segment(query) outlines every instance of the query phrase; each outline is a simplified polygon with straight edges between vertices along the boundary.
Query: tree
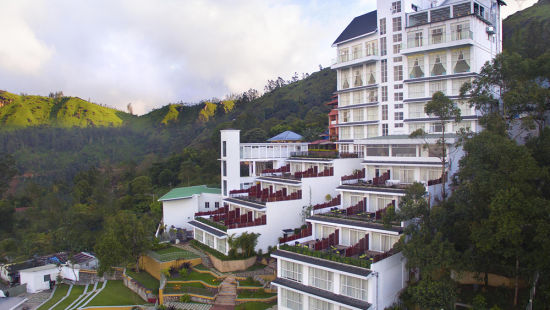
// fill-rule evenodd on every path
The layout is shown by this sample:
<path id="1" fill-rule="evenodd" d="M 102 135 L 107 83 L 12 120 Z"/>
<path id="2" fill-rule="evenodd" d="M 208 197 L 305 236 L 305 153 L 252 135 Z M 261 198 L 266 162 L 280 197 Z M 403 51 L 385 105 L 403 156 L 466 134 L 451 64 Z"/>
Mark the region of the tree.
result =
<path id="1" fill-rule="evenodd" d="M 10 181 L 15 175 L 17 171 L 15 165 L 15 161 L 12 155 L 4 153 L 0 153 L 0 197 L 8 186 Z"/>
<path id="2" fill-rule="evenodd" d="M 267 134 L 263 129 L 259 128 L 254 128 L 247 131 L 243 134 L 242 142 L 245 143 L 255 143 L 264 142 L 268 139 Z"/>
<path id="3" fill-rule="evenodd" d="M 127 210 L 118 211 L 116 215 L 108 219 L 104 231 L 100 237 L 95 247 L 95 251 L 100 262 L 99 272 L 102 273 L 109 270 L 112 266 L 125 266 L 132 262 L 136 262 L 136 272 L 139 272 L 139 257 L 150 250 L 152 246 L 153 224 L 147 217 L 138 218 L 135 213 Z"/>

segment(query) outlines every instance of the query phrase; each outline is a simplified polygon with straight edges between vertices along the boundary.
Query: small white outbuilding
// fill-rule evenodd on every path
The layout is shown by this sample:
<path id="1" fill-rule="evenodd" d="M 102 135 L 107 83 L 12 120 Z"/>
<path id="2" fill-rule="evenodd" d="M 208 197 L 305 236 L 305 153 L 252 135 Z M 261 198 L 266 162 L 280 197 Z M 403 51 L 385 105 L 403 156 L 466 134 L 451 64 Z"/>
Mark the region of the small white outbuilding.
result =
<path id="1" fill-rule="evenodd" d="M 57 276 L 60 272 L 60 267 L 54 264 L 47 264 L 47 265 L 26 269 L 19 271 L 20 275 L 20 284 L 27 284 L 27 293 L 34 293 L 39 291 L 46 290 L 50 288 L 50 281 L 56 281 Z"/>

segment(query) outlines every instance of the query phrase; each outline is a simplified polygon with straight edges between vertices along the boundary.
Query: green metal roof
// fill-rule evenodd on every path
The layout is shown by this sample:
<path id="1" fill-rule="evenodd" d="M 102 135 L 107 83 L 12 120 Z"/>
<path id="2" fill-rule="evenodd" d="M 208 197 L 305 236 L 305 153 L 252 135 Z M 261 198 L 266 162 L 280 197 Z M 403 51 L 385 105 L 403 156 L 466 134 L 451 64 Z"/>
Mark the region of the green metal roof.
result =
<path id="1" fill-rule="evenodd" d="M 221 189 L 217 188 L 210 188 L 205 185 L 201 185 L 197 186 L 185 187 L 175 188 L 171 190 L 165 195 L 158 199 L 158 201 L 163 201 L 179 199 L 188 198 L 196 194 L 208 193 L 215 194 L 221 194 Z"/>

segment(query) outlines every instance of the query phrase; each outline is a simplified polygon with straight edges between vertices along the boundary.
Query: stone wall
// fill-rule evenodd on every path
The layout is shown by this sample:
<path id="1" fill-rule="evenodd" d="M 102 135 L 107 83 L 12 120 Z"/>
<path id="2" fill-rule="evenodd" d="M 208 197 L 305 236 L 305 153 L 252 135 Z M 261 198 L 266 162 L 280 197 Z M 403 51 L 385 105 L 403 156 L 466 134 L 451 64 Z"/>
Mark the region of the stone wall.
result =
<path id="1" fill-rule="evenodd" d="M 125 286 L 141 297 L 144 301 L 151 302 L 152 300 L 156 300 L 157 296 L 153 292 L 140 284 L 140 283 L 129 276 L 125 274 L 123 278 L 123 282 Z"/>
<path id="2" fill-rule="evenodd" d="M 252 266 L 256 261 L 256 256 L 241 260 L 237 260 L 223 261 L 208 253 L 207 253 L 214 266 L 218 271 L 223 272 L 231 272 L 235 271 L 244 270 Z"/>

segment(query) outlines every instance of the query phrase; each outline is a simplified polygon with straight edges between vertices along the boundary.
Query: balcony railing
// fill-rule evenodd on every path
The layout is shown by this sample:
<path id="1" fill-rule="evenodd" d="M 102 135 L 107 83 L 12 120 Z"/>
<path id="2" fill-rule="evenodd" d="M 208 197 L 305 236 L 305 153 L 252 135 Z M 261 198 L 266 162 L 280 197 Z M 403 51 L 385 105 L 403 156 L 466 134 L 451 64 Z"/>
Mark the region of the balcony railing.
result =
<path id="1" fill-rule="evenodd" d="M 313 247 L 315 251 L 319 251 L 324 250 L 339 243 L 339 231 L 338 229 L 328 236 L 328 237 L 318 241 L 314 243 Z"/>
<path id="2" fill-rule="evenodd" d="M 369 49 L 365 48 L 346 53 L 342 53 L 337 56 L 337 58 L 332 59 L 332 63 L 335 64 L 343 63 L 363 58 L 368 57 L 377 56 L 379 55 L 378 50 L 377 48 L 373 49 Z"/>
<path id="3" fill-rule="evenodd" d="M 334 150 L 308 150 L 310 151 L 292 152 L 290 156 L 292 157 L 305 158 L 330 158 L 330 159 L 334 158 L 338 158 L 338 151 Z"/>
<path id="4" fill-rule="evenodd" d="M 279 175 L 290 172 L 290 164 L 286 164 L 288 165 L 275 169 L 266 169 L 261 172 L 262 175 Z"/>
<path id="5" fill-rule="evenodd" d="M 219 229 L 225 231 L 228 229 L 237 228 L 250 227 L 254 226 L 265 225 L 267 220 L 265 215 L 263 215 L 254 219 L 252 210 L 248 212 L 241 215 L 240 208 L 230 211 L 228 210 L 228 206 L 223 207 L 225 208 L 218 209 L 224 212 L 219 212 L 212 214 L 211 213 L 209 218 L 206 218 L 196 215 L 195 219 L 203 223 Z"/>
<path id="6" fill-rule="evenodd" d="M 357 183 L 359 179 L 361 179 L 365 178 L 365 168 L 361 169 L 363 170 L 358 170 L 354 172 L 354 173 L 350 175 L 346 175 L 341 177 L 341 184 L 350 184 Z"/>
<path id="7" fill-rule="evenodd" d="M 338 206 L 341 204 L 341 195 L 339 195 L 329 201 L 329 202 L 318 204 L 313 206 L 313 210 L 319 210 L 331 207 Z"/>
<path id="8" fill-rule="evenodd" d="M 296 200 L 302 198 L 302 191 L 300 190 L 287 195 L 287 189 L 285 188 L 275 192 L 274 193 L 272 188 L 266 188 L 262 189 L 260 184 L 255 185 L 245 190 L 234 190 L 230 191 L 230 197 L 240 198 L 254 202 L 259 202 L 263 203 L 268 202 L 272 202 L 290 200 Z"/>
<path id="9" fill-rule="evenodd" d="M 402 49 L 408 49 L 422 47 L 451 42 L 469 39 L 473 39 L 473 32 L 469 30 L 464 30 L 462 31 L 454 31 L 449 34 L 444 34 L 432 35 L 431 33 L 427 39 L 425 36 L 419 37 L 408 37 L 406 44 Z"/>
<path id="10" fill-rule="evenodd" d="M 394 199 L 392 202 L 385 206 L 385 207 L 374 212 L 367 211 L 366 201 L 361 201 L 357 204 L 343 209 L 335 208 L 327 212 L 316 214 L 322 216 L 337 218 L 360 221 L 367 222 L 378 223 L 382 223 L 381 221 L 383 217 L 386 212 L 388 207 L 393 206 L 394 208 L 396 203 Z M 396 222 L 393 225 L 400 226 L 400 223 Z"/>
<path id="11" fill-rule="evenodd" d="M 319 252 L 309 248 L 309 246 L 301 245 L 294 246 L 283 244 L 279 246 L 280 251 L 281 250 L 292 252 L 299 254 L 322 259 L 328 260 L 341 263 L 369 269 L 373 260 L 367 257 L 360 259 L 358 258 L 346 257 L 326 252 Z"/>
<path id="12" fill-rule="evenodd" d="M 285 243 L 287 242 L 296 240 L 307 237 L 312 235 L 312 227 L 311 223 L 307 223 L 307 225 L 305 228 L 301 228 L 299 232 L 289 236 L 279 238 L 279 243 Z"/>
<path id="13" fill-rule="evenodd" d="M 357 244 L 354 245 L 349 247 L 350 248 L 345 249 L 344 253 L 346 257 L 349 257 L 362 254 L 369 249 L 369 236 L 367 233 L 364 238 L 360 239 Z"/>

